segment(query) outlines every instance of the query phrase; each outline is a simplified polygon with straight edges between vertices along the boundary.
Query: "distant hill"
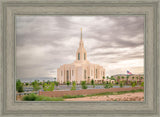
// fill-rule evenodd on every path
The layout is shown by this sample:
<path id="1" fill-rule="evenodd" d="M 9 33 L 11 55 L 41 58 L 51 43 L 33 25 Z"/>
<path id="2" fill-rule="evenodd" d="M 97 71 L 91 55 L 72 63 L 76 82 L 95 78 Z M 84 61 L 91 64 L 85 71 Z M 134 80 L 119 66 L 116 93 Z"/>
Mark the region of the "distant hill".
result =
<path id="1" fill-rule="evenodd" d="M 117 75 L 112 75 L 113 77 L 118 76 L 127 76 L 129 74 L 115 74 Z M 132 74 L 128 76 L 137 75 L 145 75 L 143 74 Z"/>
<path id="2" fill-rule="evenodd" d="M 39 82 L 41 82 L 46 81 L 44 82 L 49 81 L 56 81 L 56 78 L 54 77 L 41 77 L 37 78 L 16 78 L 21 80 L 21 82 L 34 82 L 35 80 L 39 80 Z"/>

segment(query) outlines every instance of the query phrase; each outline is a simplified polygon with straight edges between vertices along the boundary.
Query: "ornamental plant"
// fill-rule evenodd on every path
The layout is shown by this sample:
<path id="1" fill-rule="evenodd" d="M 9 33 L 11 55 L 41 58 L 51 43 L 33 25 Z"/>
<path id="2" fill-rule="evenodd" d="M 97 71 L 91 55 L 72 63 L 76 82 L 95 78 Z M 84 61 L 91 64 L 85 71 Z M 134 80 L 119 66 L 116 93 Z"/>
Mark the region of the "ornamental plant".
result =
<path id="1" fill-rule="evenodd" d="M 86 81 L 81 81 L 82 90 L 83 89 L 87 89 L 88 88 L 86 84 Z"/>
<path id="2" fill-rule="evenodd" d="M 74 81 L 72 82 L 72 86 L 71 90 L 76 90 L 76 82 Z"/>

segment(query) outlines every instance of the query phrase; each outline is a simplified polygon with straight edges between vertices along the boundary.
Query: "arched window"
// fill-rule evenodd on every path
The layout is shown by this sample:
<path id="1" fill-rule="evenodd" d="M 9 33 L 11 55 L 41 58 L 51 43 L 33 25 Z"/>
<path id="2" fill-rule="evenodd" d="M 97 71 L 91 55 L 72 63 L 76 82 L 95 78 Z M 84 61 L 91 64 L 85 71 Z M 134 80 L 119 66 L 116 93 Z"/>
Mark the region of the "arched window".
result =
<path id="1" fill-rule="evenodd" d="M 78 60 L 80 60 L 80 53 L 78 53 Z"/>
<path id="2" fill-rule="evenodd" d="M 67 69 L 67 81 L 69 81 L 69 71 Z"/>
<path id="3" fill-rule="evenodd" d="M 84 60 L 86 60 L 86 53 L 84 53 Z"/>
<path id="4" fill-rule="evenodd" d="M 84 79 L 86 79 L 86 70 L 84 70 Z"/>

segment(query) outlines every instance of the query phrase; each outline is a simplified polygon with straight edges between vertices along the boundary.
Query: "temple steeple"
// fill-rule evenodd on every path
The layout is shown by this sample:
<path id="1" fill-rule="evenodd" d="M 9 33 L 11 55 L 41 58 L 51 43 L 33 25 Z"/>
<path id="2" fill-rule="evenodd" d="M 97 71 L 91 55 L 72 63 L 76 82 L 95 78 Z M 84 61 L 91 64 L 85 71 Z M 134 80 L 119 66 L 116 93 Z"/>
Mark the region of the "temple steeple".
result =
<path id="1" fill-rule="evenodd" d="M 81 30 L 81 34 L 80 38 L 79 47 L 77 51 L 76 58 L 76 60 L 81 61 L 83 61 L 87 60 L 87 53 L 84 47 L 84 44 L 82 38 L 82 27 Z"/>
<path id="2" fill-rule="evenodd" d="M 82 48 L 84 48 L 84 44 L 82 38 L 82 27 L 81 29 L 81 33 L 79 46 Z"/>

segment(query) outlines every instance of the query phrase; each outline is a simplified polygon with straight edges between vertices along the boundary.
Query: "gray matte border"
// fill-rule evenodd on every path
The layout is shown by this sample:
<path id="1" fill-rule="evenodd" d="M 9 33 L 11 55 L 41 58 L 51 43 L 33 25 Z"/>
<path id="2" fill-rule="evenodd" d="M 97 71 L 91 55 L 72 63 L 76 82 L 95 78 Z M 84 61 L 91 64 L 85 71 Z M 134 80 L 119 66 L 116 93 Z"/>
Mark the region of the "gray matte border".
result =
<path id="1" fill-rule="evenodd" d="M 159 40 L 157 32 L 159 27 L 158 20 L 158 16 L 159 0 L 151 1 L 145 1 L 147 2 L 141 0 L 132 2 L 130 1 L 104 1 L 100 0 L 98 1 L 94 0 L 86 1 L 81 0 L 77 1 L 67 0 L 69 1 L 60 0 L 42 2 L 38 1 L 34 2 L 30 0 L 28 1 L 5 1 L 0 1 L 1 15 L 1 27 L 0 34 L 2 34 L 0 42 L 1 42 L 1 50 L 0 57 L 1 63 L 0 76 L 1 80 L 0 85 L 3 90 L 0 90 L 1 98 L 0 96 L 1 101 L 0 112 L 1 116 L 19 116 L 17 115 L 26 116 L 41 116 L 39 115 L 48 116 L 84 116 L 88 115 L 105 116 L 133 116 L 153 116 L 158 117 L 159 115 L 158 109 L 159 109 L 159 74 Z M 9 98 L 14 96 L 14 82 L 13 77 L 15 73 L 14 61 L 15 57 L 14 48 L 14 19 L 15 15 L 20 15 L 29 14 L 31 15 L 36 14 L 40 14 L 38 10 L 41 9 L 41 14 L 45 14 L 47 15 L 51 14 L 60 15 L 85 15 L 89 14 L 93 15 L 122 14 L 135 14 L 135 12 L 120 10 L 128 7 L 134 9 L 141 7 L 142 11 L 137 11 L 138 14 L 145 14 L 146 18 L 146 33 L 145 50 L 146 54 L 145 65 L 146 63 L 145 71 L 148 71 L 150 73 L 145 73 L 146 78 L 148 78 L 148 84 L 145 80 L 145 89 L 147 96 L 144 103 L 133 102 L 123 103 L 124 104 L 118 102 L 114 103 L 110 103 L 98 102 L 95 103 L 89 102 L 82 103 L 78 102 L 70 102 L 68 105 L 68 102 L 54 103 L 49 103 L 45 102 L 35 103 L 27 102 L 29 103 L 17 103 L 14 99 Z M 120 11 L 119 12 L 103 11 L 101 9 L 107 9 L 109 7 L 119 7 Z M 96 8 L 94 7 L 100 8 L 96 13 L 90 8 Z M 74 11 L 70 11 L 74 8 L 78 8 Z M 135 108 L 136 106 L 141 108 L 139 110 Z M 116 104 L 119 108 L 114 107 Z M 129 105 L 133 105 L 132 109 Z M 87 8 L 88 12 L 84 11 Z M 42 106 L 44 104 L 45 108 Z M 150 87 L 151 89 L 146 88 Z M 150 78 L 147 76 L 151 76 Z M 57 105 L 55 108 L 55 104 Z M 77 108 L 81 110 L 77 110 Z M 31 110 L 28 112 L 27 110 Z M 60 9 L 63 8 L 64 10 Z M 109 107 L 111 108 L 104 108 Z"/>

